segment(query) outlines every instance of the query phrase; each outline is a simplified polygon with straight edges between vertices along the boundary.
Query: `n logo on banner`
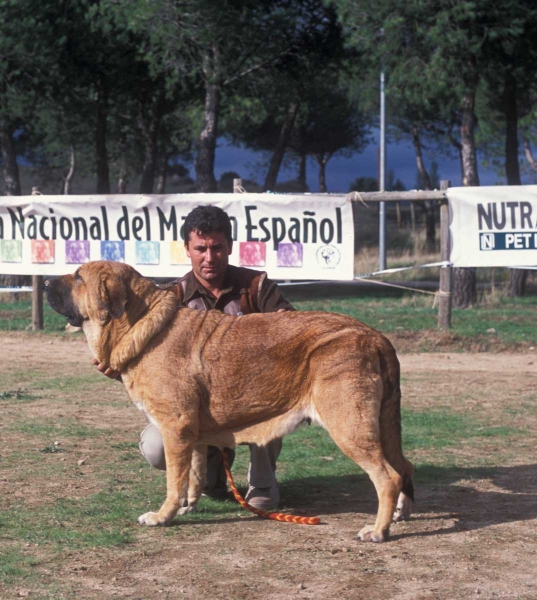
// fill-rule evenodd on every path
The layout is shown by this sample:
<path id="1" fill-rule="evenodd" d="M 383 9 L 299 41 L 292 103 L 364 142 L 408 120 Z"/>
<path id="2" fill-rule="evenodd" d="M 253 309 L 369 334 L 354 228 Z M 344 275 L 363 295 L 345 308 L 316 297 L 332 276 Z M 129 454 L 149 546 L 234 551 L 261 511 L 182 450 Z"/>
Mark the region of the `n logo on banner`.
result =
<path id="1" fill-rule="evenodd" d="M 480 236 L 480 249 L 484 251 L 489 250 L 494 250 L 495 246 L 495 233 L 482 233 Z"/>

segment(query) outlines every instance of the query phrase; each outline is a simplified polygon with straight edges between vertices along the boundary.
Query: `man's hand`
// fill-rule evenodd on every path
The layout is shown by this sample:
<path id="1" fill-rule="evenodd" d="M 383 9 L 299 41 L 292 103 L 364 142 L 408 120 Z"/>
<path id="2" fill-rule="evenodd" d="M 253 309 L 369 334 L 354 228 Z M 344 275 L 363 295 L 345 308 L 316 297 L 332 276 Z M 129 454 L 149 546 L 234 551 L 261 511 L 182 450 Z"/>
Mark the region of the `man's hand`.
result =
<path id="1" fill-rule="evenodd" d="M 93 358 L 91 363 L 96 366 L 97 366 L 97 370 L 104 374 L 106 376 L 112 379 L 117 379 L 121 380 L 121 376 L 119 371 L 111 369 L 110 367 L 103 362 L 99 362 L 97 359 Z"/>

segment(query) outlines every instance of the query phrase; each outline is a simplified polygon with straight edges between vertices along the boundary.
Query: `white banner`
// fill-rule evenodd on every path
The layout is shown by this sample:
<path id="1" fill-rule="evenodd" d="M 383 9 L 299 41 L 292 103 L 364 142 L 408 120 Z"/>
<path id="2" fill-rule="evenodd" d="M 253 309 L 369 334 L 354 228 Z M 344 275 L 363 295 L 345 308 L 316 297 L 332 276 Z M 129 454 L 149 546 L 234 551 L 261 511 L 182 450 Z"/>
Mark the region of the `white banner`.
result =
<path id="1" fill-rule="evenodd" d="M 451 261 L 455 267 L 492 267 L 497 266 L 514 267 L 537 266 L 537 186 L 491 186 L 489 187 L 470 187 L 448 188 L 447 193 L 451 216 Z"/>
<path id="2" fill-rule="evenodd" d="M 184 250 L 182 225 L 187 215 L 195 206 L 213 204 L 228 212 L 232 222 L 234 243 L 230 263 L 266 271 L 272 279 L 309 280 L 352 280 L 354 273 L 354 232 L 351 202 L 343 196 L 252 194 L 182 194 L 176 195 L 45 196 L 0 197 L 0 274 L 54 275 L 72 272 L 81 264 L 93 260 L 115 260 L 133 265 L 143 275 L 151 277 L 178 277 L 190 270 L 190 262 Z"/>

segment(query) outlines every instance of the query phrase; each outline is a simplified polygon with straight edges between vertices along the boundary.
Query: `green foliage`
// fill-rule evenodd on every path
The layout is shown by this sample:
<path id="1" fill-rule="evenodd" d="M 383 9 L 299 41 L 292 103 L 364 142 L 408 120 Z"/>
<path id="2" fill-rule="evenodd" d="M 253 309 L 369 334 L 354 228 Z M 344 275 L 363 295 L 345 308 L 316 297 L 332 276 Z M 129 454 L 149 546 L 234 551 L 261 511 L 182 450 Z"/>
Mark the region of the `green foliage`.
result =
<path id="1" fill-rule="evenodd" d="M 358 177 L 350 184 L 349 191 L 354 191 L 373 192 L 379 190 L 378 183 L 377 179 L 370 177 Z"/>
<path id="2" fill-rule="evenodd" d="M 524 433 L 516 428 L 508 427 L 487 427 L 465 415 L 444 410 L 433 410 L 422 412 L 403 410 L 402 418 L 403 424 L 403 447 L 409 451 L 416 449 L 440 449 L 451 446 L 456 446 L 462 443 L 472 443 L 472 438 L 491 437 L 510 437 L 520 435 Z"/>
<path id="3" fill-rule="evenodd" d="M 437 326 L 437 312 L 429 298 L 421 302 L 410 302 L 414 295 L 394 289 L 390 291 L 379 287 L 378 292 L 368 291 L 366 295 L 358 296 L 354 295 L 335 296 L 329 299 L 325 298 L 306 299 L 304 292 L 286 295 L 298 310 L 317 310 L 348 314 L 387 334 L 391 332 L 434 330 Z M 537 310 L 534 298 L 502 298 L 493 306 L 482 306 L 470 309 L 453 309 L 451 333 L 471 340 L 473 336 L 488 335 L 492 346 L 495 340 L 507 344 L 524 342 L 537 344 Z M 493 333 L 488 332 L 493 329 Z"/>
<path id="4" fill-rule="evenodd" d="M 10 401 L 14 399 L 20 402 L 24 402 L 33 400 L 36 398 L 25 390 L 20 388 L 15 390 L 3 391 L 0 392 L 0 402 L 5 401 Z"/>
<path id="5" fill-rule="evenodd" d="M 0 302 L 0 330 L 8 331 L 27 330 L 31 325 L 31 301 L 26 300 L 13 303 Z M 59 332 L 64 331 L 66 323 L 66 319 L 51 309 L 49 305 L 45 302 L 44 307 L 44 326 L 46 331 L 50 332 L 55 331 Z"/>
<path id="6" fill-rule="evenodd" d="M 423 298 L 414 294 L 395 289 L 389 290 L 380 287 L 360 296 L 355 293 L 320 293 L 304 289 L 300 292 L 285 293 L 287 298 L 300 310 L 320 310 L 348 314 L 384 332 L 434 330 L 437 326 L 437 311 L 429 297 Z M 537 343 L 537 313 L 534 297 L 510 298 L 500 296 L 494 303 L 483 302 L 481 306 L 470 309 L 453 309 L 452 333 L 470 339 L 474 336 L 486 335 L 488 330 L 495 329 L 494 335 L 489 334 L 492 340 L 496 339 L 504 343 L 531 342 Z M 9 330 L 26 330 L 30 322 L 30 304 L 26 302 L 0 305 L 0 318 L 4 310 L 9 309 L 10 317 L 0 319 L 0 329 Z M 50 333 L 64 332 L 65 319 L 45 305 L 45 332 Z M 65 380 L 42 380 L 39 386 L 43 389 L 60 386 L 76 389 L 87 385 L 88 380 L 84 378 L 70 378 Z"/>
<path id="7" fill-rule="evenodd" d="M 31 568 L 39 564 L 38 561 L 25 555 L 21 550 L 7 547 L 2 547 L 0 550 L 0 581 L 6 582 L 8 583 L 16 581 L 23 577 L 29 577 L 31 573 Z"/>
<path id="8" fill-rule="evenodd" d="M 60 194 L 72 156 L 77 161 L 73 192 L 80 192 L 76 177 L 94 176 L 98 165 L 106 164 L 112 178 L 131 179 L 150 168 L 162 170 L 179 159 L 190 162 L 203 124 L 206 90 L 213 85 L 217 90 L 222 112 L 215 111 L 214 127 L 230 139 L 255 150 L 274 151 L 290 104 L 299 103 L 295 125 L 287 145 L 289 162 L 313 155 L 324 165 L 333 155 L 359 152 L 369 140 L 368 132 L 378 116 L 378 74 L 382 67 L 387 77 L 387 103 L 391 137 L 410 138 L 416 131 L 424 147 L 440 155 L 459 153 L 462 100 L 475 97 L 477 141 L 487 160 L 503 174 L 506 93 L 510 84 L 518 106 L 519 130 L 530 143 L 537 139 L 535 126 L 537 9 L 529 0 L 432 1 L 336 0 L 332 3 L 315 0 L 241 0 L 222 4 L 207 0 L 162 0 L 42 2 L 35 0 L 0 0 L 3 19 L 0 25 L 0 133 L 34 169 L 33 183 Z M 102 116 L 100 133 L 97 128 L 97 113 Z"/>

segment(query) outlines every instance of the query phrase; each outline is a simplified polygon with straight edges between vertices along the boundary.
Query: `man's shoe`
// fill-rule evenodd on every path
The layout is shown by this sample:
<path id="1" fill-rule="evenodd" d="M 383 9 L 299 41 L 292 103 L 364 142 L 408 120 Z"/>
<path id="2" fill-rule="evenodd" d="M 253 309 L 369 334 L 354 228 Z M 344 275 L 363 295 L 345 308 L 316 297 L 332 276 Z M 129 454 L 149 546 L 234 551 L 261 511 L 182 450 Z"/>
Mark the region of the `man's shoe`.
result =
<path id="1" fill-rule="evenodd" d="M 208 497 L 214 500 L 227 500 L 229 497 L 229 493 L 227 489 L 226 485 L 220 485 L 218 484 L 210 488 L 205 488 L 202 493 L 202 496 Z"/>
<path id="2" fill-rule="evenodd" d="M 275 482 L 272 486 L 260 488 L 249 486 L 248 491 L 245 498 L 246 502 L 255 508 L 262 510 L 273 510 L 277 508 L 280 500 L 279 487 Z"/>

